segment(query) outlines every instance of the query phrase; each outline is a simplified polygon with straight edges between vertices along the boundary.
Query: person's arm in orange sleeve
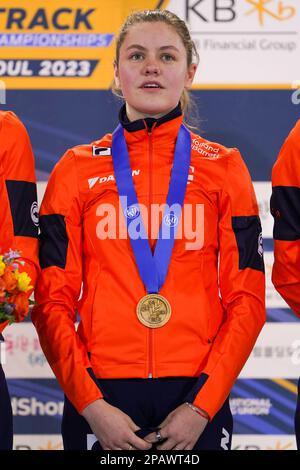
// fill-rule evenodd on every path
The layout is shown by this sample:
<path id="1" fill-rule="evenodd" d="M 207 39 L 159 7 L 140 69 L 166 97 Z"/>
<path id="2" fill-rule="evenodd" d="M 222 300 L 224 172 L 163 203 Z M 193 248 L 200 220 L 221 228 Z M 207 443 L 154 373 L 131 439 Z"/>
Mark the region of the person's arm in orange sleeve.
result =
<path id="1" fill-rule="evenodd" d="M 32 320 L 37 330 L 43 351 L 57 379 L 65 393 L 80 414 L 87 405 L 103 397 L 87 369 L 91 367 L 88 356 L 88 352 L 75 331 L 76 315 L 75 311 L 81 288 L 82 280 L 82 203 L 79 196 L 77 180 L 75 156 L 72 151 L 68 151 L 55 167 L 50 177 L 40 211 L 40 257 L 41 273 L 36 284 L 35 299 L 37 303 L 32 312 Z"/>
<path id="2" fill-rule="evenodd" d="M 296 126 L 292 131 L 286 140 L 280 152 L 272 172 L 272 183 L 271 212 L 274 218 L 274 228 L 273 232 L 274 242 L 274 263 L 272 273 L 272 281 L 275 288 L 295 313 L 300 317 L 300 175 L 299 171 L 300 159 L 300 119 Z"/>
<path id="3" fill-rule="evenodd" d="M 212 338 L 212 346 L 207 363 L 195 387 L 187 397 L 187 401 L 193 400 L 193 404 L 206 412 L 211 420 L 227 398 L 240 372 L 247 360 L 266 319 L 265 302 L 265 282 L 260 220 L 254 191 L 248 171 L 238 151 L 234 150 L 228 158 L 228 165 L 223 188 L 220 196 L 219 207 L 219 279 L 221 300 L 225 313 L 225 319 L 215 338 Z"/>
<path id="4" fill-rule="evenodd" d="M 25 264 L 19 266 L 19 272 L 27 272 L 31 279 L 31 286 L 35 284 L 39 270 L 38 255 L 38 209 L 34 158 L 28 134 L 24 126 L 13 112 L 0 112 L 0 169 L 2 182 L 0 189 L 1 208 L 0 213 L 0 250 L 2 254 L 10 250 L 22 252 L 20 260 Z M 1 332 L 7 324 L 6 322 L 0 325 Z M 28 297 L 33 292 L 29 290 Z"/>

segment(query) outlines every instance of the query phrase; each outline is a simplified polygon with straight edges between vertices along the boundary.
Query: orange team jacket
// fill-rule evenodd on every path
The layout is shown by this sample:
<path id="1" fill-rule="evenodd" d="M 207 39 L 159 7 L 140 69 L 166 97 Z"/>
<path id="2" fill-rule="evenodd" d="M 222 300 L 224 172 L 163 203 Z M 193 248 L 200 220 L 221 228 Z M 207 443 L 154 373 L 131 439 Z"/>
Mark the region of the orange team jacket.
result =
<path id="1" fill-rule="evenodd" d="M 272 274 L 272 279 L 274 286 L 295 313 L 300 316 L 300 176 L 299 172 L 300 154 L 300 119 L 283 144 L 272 172 L 272 183 L 271 212 L 274 218 L 274 262 Z"/>
<path id="2" fill-rule="evenodd" d="M 227 148 L 192 134 L 191 170 L 184 203 L 195 207 L 196 203 L 204 205 L 204 245 L 197 249 L 186 249 L 186 237 L 176 238 L 166 279 L 159 293 L 168 299 L 172 308 L 171 319 L 162 327 L 154 329 L 144 326 L 136 316 L 136 305 L 147 292 L 138 272 L 129 238 L 101 239 L 97 235 L 103 204 L 110 204 L 119 212 L 119 202 L 111 154 L 112 136 L 108 134 L 98 141 L 69 149 L 55 167 L 51 175 L 42 204 L 40 214 L 41 237 L 40 254 L 41 272 L 36 289 L 36 304 L 32 315 L 45 355 L 66 394 L 80 413 L 90 403 L 103 396 L 91 377 L 104 378 L 155 378 L 175 376 L 199 377 L 194 392 L 194 404 L 204 409 L 212 418 L 223 404 L 252 349 L 265 320 L 264 289 L 264 268 L 261 241 L 261 228 L 256 200 L 250 176 L 238 150 Z M 177 133 L 182 122 L 180 106 L 158 120 L 150 118 L 129 122 L 123 106 L 120 113 L 120 119 L 123 126 L 138 200 L 149 209 L 151 204 L 165 204 L 167 196 Z M 77 311 L 81 317 L 77 332 L 73 329 Z M 155 242 L 154 235 L 150 240 L 152 250 Z"/>
<path id="3" fill-rule="evenodd" d="M 39 271 L 38 252 L 38 210 L 36 184 L 34 158 L 29 138 L 25 127 L 13 112 L 0 111 L 0 199 L 1 203 L 0 212 L 0 254 L 6 253 L 9 249 L 21 251 L 21 260 L 26 263 L 18 268 L 20 272 L 26 271 L 32 280 L 31 284 L 34 285 Z M 0 333 L 7 324 L 3 322 L 0 326 Z"/>

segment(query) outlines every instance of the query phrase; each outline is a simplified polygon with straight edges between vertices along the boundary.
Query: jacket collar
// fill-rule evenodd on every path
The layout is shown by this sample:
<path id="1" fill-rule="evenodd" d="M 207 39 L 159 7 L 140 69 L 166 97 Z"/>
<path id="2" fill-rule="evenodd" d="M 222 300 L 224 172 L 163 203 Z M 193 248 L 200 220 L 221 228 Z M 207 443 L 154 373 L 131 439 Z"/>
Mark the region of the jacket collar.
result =
<path id="1" fill-rule="evenodd" d="M 151 130 L 154 135 L 156 140 L 159 140 L 160 145 L 169 145 L 175 143 L 180 126 L 182 124 L 183 118 L 180 102 L 174 109 L 165 115 L 157 119 L 155 118 L 151 118 L 139 119 L 135 121 L 129 121 L 126 112 L 125 104 L 120 110 L 119 115 L 119 120 L 125 131 L 125 138 L 128 144 L 146 141 L 150 130 Z"/>
<path id="2" fill-rule="evenodd" d="M 124 129 L 128 132 L 133 132 L 138 131 L 144 129 L 151 130 L 155 122 L 155 128 L 157 128 L 161 125 L 178 117 L 182 116 L 182 112 L 180 102 L 175 108 L 165 115 L 159 118 L 152 118 L 148 117 L 144 119 L 140 119 L 133 121 L 129 121 L 126 112 L 126 108 L 125 104 L 121 107 L 119 114 L 119 119 L 120 123 Z"/>

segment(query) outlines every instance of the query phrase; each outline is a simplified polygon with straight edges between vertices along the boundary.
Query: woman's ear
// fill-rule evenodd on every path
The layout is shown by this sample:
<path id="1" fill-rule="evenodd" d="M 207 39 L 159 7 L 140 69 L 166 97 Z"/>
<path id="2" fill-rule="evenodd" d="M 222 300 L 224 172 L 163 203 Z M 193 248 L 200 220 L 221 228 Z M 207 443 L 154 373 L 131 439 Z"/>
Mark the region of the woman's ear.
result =
<path id="1" fill-rule="evenodd" d="M 116 61 L 113 62 L 114 70 L 114 76 L 115 84 L 117 89 L 120 89 L 121 87 L 119 76 L 119 72 L 118 67 Z"/>
<path id="2" fill-rule="evenodd" d="M 197 64 L 196 63 L 192 63 L 189 67 L 187 71 L 185 83 L 185 88 L 189 89 L 192 85 L 197 68 Z"/>

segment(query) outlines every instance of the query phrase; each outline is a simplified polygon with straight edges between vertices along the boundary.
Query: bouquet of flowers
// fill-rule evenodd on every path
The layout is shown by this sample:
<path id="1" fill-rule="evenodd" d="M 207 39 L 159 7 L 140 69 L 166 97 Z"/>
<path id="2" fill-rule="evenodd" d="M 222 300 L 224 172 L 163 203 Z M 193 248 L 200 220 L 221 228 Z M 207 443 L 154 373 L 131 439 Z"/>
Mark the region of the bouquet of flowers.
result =
<path id="1" fill-rule="evenodd" d="M 18 251 L 8 250 L 10 251 L 0 256 L 0 324 L 7 321 L 10 323 L 22 321 L 28 312 L 31 304 L 32 306 L 35 302 L 29 299 L 27 292 L 34 287 L 30 285 L 31 279 L 26 272 L 19 273 L 19 265 L 24 265 L 24 262 L 19 259 L 22 254 Z"/>

